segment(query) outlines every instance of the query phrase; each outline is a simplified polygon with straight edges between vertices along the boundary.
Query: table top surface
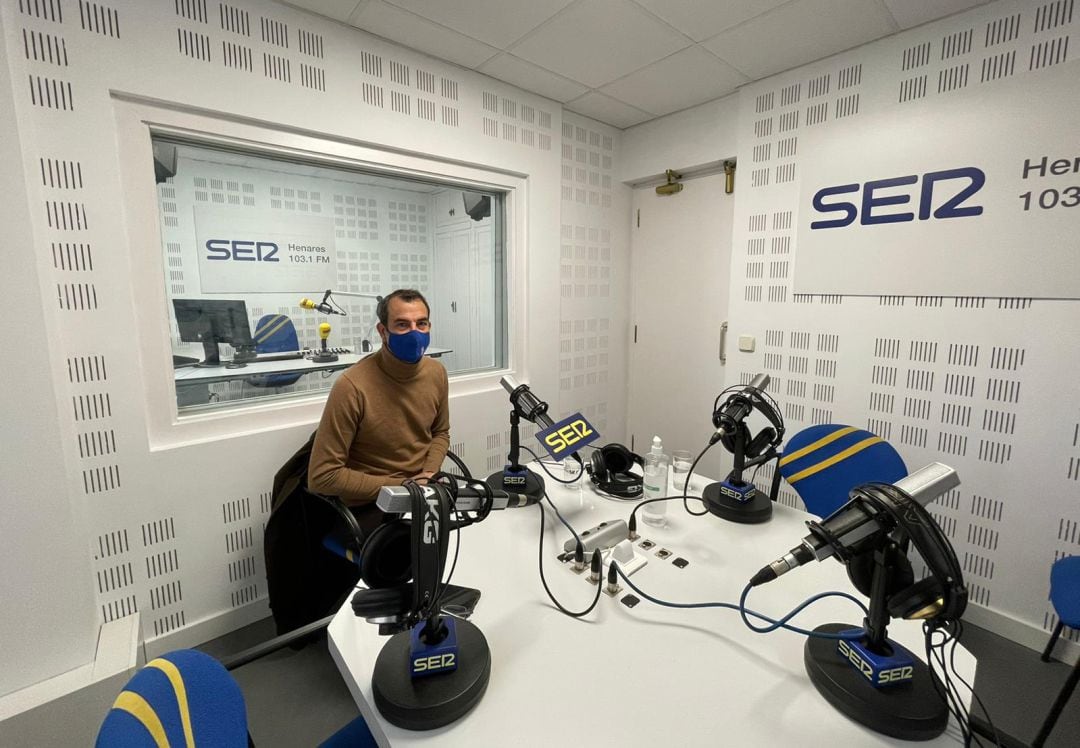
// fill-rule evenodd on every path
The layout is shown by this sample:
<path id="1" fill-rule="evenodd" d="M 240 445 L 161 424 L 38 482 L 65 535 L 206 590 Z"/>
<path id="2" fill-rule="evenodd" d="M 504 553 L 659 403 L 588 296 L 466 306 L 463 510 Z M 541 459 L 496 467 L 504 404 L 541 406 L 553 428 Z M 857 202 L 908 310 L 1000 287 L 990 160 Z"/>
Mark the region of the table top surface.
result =
<path id="1" fill-rule="evenodd" d="M 619 601 L 629 589 L 612 598 L 603 593 L 594 611 L 580 620 L 561 614 L 544 593 L 538 573 L 540 508 L 533 506 L 492 513 L 486 521 L 463 530 L 453 583 L 479 588 L 483 594 L 471 620 L 486 635 L 492 658 L 490 682 L 481 703 L 456 723 L 431 731 L 413 732 L 390 725 L 375 711 L 370 680 L 376 657 L 388 638 L 378 636 L 377 627 L 354 616 L 348 601 L 329 624 L 330 651 L 373 734 L 382 745 L 407 745 L 435 741 L 440 745 L 726 745 L 874 746 L 910 744 L 872 732 L 834 710 L 811 684 L 803 666 L 804 636 L 784 630 L 762 635 L 745 628 L 737 612 L 724 609 L 672 609 L 643 600 L 631 610 Z M 712 516 L 688 516 L 680 501 L 670 501 L 664 528 L 638 524 L 641 537 L 657 543 L 631 580 L 648 594 L 671 602 L 737 601 L 746 583 L 757 570 L 797 545 L 806 534 L 807 513 L 776 504 L 772 521 L 757 525 L 734 524 Z M 778 618 L 810 596 L 831 589 L 855 593 L 842 565 L 831 559 L 800 568 L 751 592 L 747 607 Z M 607 520 L 628 519 L 633 503 L 606 498 L 592 491 L 587 478 L 570 488 L 546 479 L 548 495 L 578 533 Z M 566 608 L 582 611 L 592 601 L 595 588 L 556 558 L 570 534 L 547 507 L 543 565 L 550 589 Z M 805 610 L 791 623 L 809 629 L 828 622 L 861 623 L 862 613 L 851 601 L 829 597 Z M 923 650 L 920 623 L 894 620 L 888 635 L 918 654 Z M 975 673 L 975 657 L 958 645 L 955 656 L 959 673 L 971 684 Z M 955 745 L 960 731 L 952 720 L 945 734 L 926 745 Z M 654 554 L 662 548 L 673 552 L 665 561 Z M 684 569 L 671 563 L 676 557 L 690 562 Z M 692 487 L 702 488 L 708 481 L 696 476 Z"/>
<path id="2" fill-rule="evenodd" d="M 347 368 L 376 352 L 367 352 L 339 354 L 337 361 L 325 362 L 315 362 L 308 358 L 300 358 L 272 361 L 251 361 L 241 367 L 230 368 L 225 365 L 213 367 L 186 366 L 174 370 L 174 380 L 181 384 L 197 383 L 202 384 L 268 374 L 291 373 L 303 374 L 318 371 L 329 371 Z M 431 347 L 425 355 L 435 358 L 452 352 L 452 349 Z"/>

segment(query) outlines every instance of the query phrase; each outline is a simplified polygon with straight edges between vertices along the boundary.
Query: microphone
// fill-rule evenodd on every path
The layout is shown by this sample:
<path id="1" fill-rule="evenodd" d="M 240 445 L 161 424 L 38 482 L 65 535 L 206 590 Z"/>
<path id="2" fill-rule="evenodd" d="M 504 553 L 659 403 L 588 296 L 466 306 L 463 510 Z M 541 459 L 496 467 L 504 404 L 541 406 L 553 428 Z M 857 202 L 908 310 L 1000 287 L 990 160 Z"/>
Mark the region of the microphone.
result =
<path id="1" fill-rule="evenodd" d="M 710 440 L 713 444 L 723 436 L 733 435 L 736 431 L 737 427 L 753 410 L 753 398 L 761 392 L 764 392 L 770 382 L 770 376 L 766 373 L 758 373 L 742 391 L 734 394 L 713 414 L 713 423 L 717 430 Z"/>
<path id="2" fill-rule="evenodd" d="M 313 310 L 328 315 L 341 315 L 343 313 L 334 308 L 329 304 L 325 302 L 320 303 L 305 297 L 300 300 L 299 305 L 301 308 Z"/>
<path id="3" fill-rule="evenodd" d="M 501 378 L 500 383 L 509 394 L 511 403 L 525 419 L 542 427 L 547 428 L 553 425 L 553 421 L 547 414 L 548 404 L 538 399 L 528 386 L 520 384 L 512 377 L 508 375 Z"/>
<path id="4" fill-rule="evenodd" d="M 408 489 L 401 486 L 384 486 L 380 490 L 376 503 L 379 509 L 388 513 L 404 513 L 412 511 L 412 501 Z M 501 509 L 514 508 L 532 505 L 540 502 L 542 497 L 509 492 L 498 489 L 491 489 L 493 499 L 491 509 Z M 458 511 L 475 511 L 481 508 L 487 494 L 474 488 L 459 485 L 454 506 Z M 425 499 L 435 497 L 435 490 L 427 486 L 421 486 Z"/>
<path id="5" fill-rule="evenodd" d="M 849 502 L 820 523 L 820 530 L 806 536 L 800 545 L 793 548 L 784 556 L 759 570 L 749 582 L 752 587 L 771 581 L 793 569 L 816 559 L 821 561 L 835 554 L 835 546 L 828 538 L 844 546 L 851 546 L 886 528 L 878 521 L 877 514 L 864 504 L 855 504 Z M 925 506 L 935 499 L 960 483 L 957 472 L 952 468 L 936 461 L 898 481 L 894 485 L 905 492 L 921 505 Z"/>

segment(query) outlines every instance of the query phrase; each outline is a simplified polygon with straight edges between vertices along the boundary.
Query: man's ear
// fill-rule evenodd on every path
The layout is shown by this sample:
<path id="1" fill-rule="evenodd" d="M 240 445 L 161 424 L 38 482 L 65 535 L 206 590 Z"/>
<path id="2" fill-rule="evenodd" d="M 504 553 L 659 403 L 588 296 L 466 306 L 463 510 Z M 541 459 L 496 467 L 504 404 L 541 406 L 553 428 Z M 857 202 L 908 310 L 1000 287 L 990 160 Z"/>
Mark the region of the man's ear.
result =
<path id="1" fill-rule="evenodd" d="M 376 330 L 385 344 L 387 340 L 387 328 L 379 321 L 376 325 Z"/>

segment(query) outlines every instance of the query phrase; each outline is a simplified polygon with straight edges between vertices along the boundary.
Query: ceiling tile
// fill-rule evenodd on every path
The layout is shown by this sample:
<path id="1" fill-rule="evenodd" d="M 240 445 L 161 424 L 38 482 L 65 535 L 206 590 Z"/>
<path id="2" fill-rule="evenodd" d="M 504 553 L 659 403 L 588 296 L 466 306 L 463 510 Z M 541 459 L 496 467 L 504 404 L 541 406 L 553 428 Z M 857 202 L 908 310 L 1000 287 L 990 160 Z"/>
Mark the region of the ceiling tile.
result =
<path id="1" fill-rule="evenodd" d="M 340 21 L 347 21 L 350 15 L 362 0 L 285 0 L 285 4 L 313 12 Z"/>
<path id="2" fill-rule="evenodd" d="M 789 0 L 636 0 L 634 1 L 696 41 L 701 41 L 782 4 Z"/>
<path id="3" fill-rule="evenodd" d="M 570 4 L 574 0 L 387 0 L 395 5 L 474 38 L 503 49 L 514 42 Z"/>
<path id="4" fill-rule="evenodd" d="M 883 0 L 885 5 L 902 29 L 908 29 L 985 3 L 990 0 Z"/>
<path id="5" fill-rule="evenodd" d="M 567 109 L 621 129 L 655 118 L 653 114 L 642 111 L 598 92 L 592 91 L 565 104 Z"/>
<path id="6" fill-rule="evenodd" d="M 593 88 L 603 85 L 690 45 L 691 41 L 628 0 L 580 0 L 510 48 L 514 55 Z"/>
<path id="7" fill-rule="evenodd" d="M 370 0 L 366 4 L 356 9 L 348 20 L 351 25 L 411 48 L 472 69 L 497 54 L 499 50 L 380 0 Z"/>
<path id="8" fill-rule="evenodd" d="M 584 85 L 567 79 L 504 52 L 481 65 L 477 71 L 524 89 L 558 101 L 564 102 L 582 95 L 588 90 Z"/>
<path id="9" fill-rule="evenodd" d="M 841 52 L 893 33 L 896 29 L 895 22 L 881 3 L 862 0 L 796 0 L 715 36 L 702 44 L 706 48 L 755 80 Z"/>
<path id="10" fill-rule="evenodd" d="M 694 46 L 676 53 L 601 88 L 602 92 L 640 109 L 662 115 L 683 109 L 730 93 L 738 86 L 748 82 L 748 78 L 700 47 Z"/>

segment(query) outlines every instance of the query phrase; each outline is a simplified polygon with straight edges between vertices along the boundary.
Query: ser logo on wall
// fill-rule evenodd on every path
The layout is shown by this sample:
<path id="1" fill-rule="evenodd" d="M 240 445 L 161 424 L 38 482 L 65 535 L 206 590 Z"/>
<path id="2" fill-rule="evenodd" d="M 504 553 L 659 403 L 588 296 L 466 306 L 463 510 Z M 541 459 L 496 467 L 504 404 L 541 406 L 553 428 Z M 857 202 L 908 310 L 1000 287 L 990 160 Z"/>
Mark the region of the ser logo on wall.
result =
<path id="1" fill-rule="evenodd" d="M 983 213 L 983 206 L 974 199 L 986 182 L 986 174 L 978 167 L 968 166 L 916 175 L 908 175 L 859 183 L 844 184 L 822 188 L 813 195 L 812 202 L 814 210 L 818 215 L 837 216 L 810 222 L 810 228 L 814 230 L 847 227 L 858 221 L 862 226 L 978 216 Z M 838 199 L 845 195 L 854 195 L 849 199 Z"/>
<path id="2" fill-rule="evenodd" d="M 280 258 L 276 256 L 279 248 L 277 244 L 272 242 L 218 239 L 211 239 L 204 242 L 207 252 L 206 259 L 213 261 L 225 261 L 230 260 L 241 261 L 279 262 Z"/>

